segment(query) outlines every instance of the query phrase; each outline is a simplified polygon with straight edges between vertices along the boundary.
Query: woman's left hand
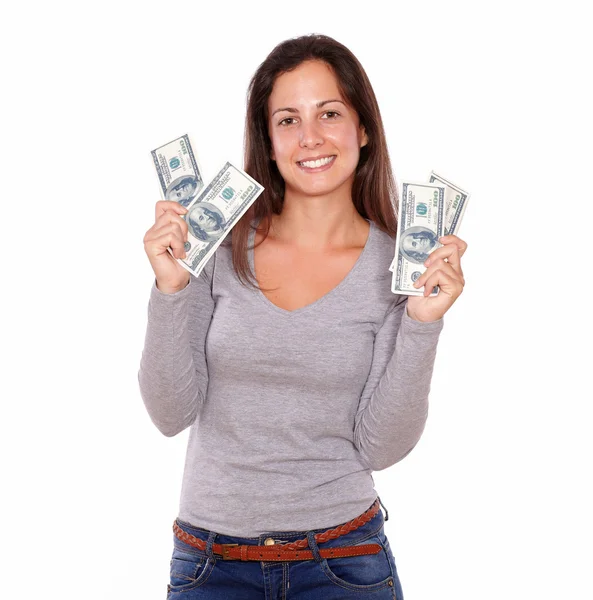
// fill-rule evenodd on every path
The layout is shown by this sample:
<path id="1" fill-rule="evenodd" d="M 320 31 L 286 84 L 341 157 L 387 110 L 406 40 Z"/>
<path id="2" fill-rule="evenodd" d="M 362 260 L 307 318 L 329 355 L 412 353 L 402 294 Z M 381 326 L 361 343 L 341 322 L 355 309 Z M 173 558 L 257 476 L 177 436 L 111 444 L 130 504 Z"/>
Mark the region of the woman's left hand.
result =
<path id="1" fill-rule="evenodd" d="M 460 261 L 467 248 L 467 243 L 454 235 L 447 235 L 438 239 L 444 245 L 433 251 L 424 264 L 428 268 L 413 285 L 418 288 L 425 286 L 424 296 L 409 296 L 407 302 L 407 311 L 409 316 L 416 320 L 426 322 L 439 320 L 453 304 L 463 291 L 465 283 Z M 436 296 L 430 296 L 435 285 L 441 289 Z"/>

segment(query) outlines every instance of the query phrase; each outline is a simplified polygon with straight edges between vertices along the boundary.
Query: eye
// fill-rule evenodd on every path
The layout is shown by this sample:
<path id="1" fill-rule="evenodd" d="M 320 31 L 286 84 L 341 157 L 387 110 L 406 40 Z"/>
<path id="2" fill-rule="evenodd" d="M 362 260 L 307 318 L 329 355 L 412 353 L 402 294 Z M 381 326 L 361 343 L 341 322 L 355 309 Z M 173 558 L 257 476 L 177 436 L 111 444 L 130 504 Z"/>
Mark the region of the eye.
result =
<path id="1" fill-rule="evenodd" d="M 293 124 L 293 123 L 289 121 L 294 121 L 296 120 L 292 117 L 288 117 L 286 118 L 281 120 L 278 124 L 278 125 L 283 126 L 287 126 Z"/>
<path id="2" fill-rule="evenodd" d="M 341 115 L 336 111 L 327 111 L 324 113 L 324 117 L 326 117 L 331 120 L 335 119 L 336 118 Z"/>

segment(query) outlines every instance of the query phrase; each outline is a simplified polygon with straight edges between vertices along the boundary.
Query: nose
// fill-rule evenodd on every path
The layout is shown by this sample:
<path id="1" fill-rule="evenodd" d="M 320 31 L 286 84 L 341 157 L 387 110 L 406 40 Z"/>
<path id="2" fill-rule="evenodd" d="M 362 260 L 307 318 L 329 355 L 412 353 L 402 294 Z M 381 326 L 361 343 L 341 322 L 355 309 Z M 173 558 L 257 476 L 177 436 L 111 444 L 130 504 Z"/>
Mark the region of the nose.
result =
<path id="1" fill-rule="evenodd" d="M 300 131 L 300 146 L 306 148 L 313 148 L 323 144 L 324 141 L 316 121 L 308 122 L 303 121 Z"/>

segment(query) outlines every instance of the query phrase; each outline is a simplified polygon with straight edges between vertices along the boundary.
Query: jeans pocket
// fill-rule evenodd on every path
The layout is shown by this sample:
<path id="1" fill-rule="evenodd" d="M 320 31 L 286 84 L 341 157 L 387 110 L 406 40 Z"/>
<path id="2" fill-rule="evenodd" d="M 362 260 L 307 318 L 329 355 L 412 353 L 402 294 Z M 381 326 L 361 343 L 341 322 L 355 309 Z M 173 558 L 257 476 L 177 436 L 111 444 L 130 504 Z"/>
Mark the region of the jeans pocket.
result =
<path id="1" fill-rule="evenodd" d="M 382 538 L 384 550 L 387 556 L 391 566 L 394 578 L 395 590 L 395 596 L 396 600 L 402 600 L 404 599 L 402 586 L 399 577 L 395 560 L 388 538 L 384 535 Z"/>
<path id="2" fill-rule="evenodd" d="M 204 555 L 181 550 L 175 546 L 170 563 L 170 582 L 166 589 L 170 592 L 185 591 L 193 589 L 202 585 L 208 578 L 214 566 L 215 562 Z"/>
<path id="3" fill-rule="evenodd" d="M 376 591 L 385 588 L 394 589 L 393 575 L 390 563 L 379 534 L 373 537 L 366 539 L 358 545 L 375 543 L 381 547 L 381 552 L 374 554 L 324 559 L 321 563 L 322 569 L 328 578 L 336 585 L 349 590 L 364 592 Z"/>

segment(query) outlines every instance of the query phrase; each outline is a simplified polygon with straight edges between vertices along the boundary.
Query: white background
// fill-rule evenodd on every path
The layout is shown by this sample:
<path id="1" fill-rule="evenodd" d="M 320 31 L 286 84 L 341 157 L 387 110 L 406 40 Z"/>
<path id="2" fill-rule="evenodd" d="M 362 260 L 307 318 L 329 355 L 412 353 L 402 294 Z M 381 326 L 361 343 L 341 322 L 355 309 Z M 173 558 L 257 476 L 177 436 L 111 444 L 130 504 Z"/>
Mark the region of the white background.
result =
<path id="1" fill-rule="evenodd" d="M 166 439 L 151 423 L 139 394 L 137 380 L 152 274 L 141 243 L 160 193 L 149 155 L 151 149 L 189 132 L 206 180 L 228 159 L 241 165 L 246 86 L 255 69 L 278 42 L 296 35 L 320 31 L 346 44 L 364 64 L 379 100 L 396 178 L 424 180 L 432 168 L 472 192 L 460 236 L 470 244 L 463 262 L 467 282 L 464 293 L 445 318 L 431 390 L 429 419 L 421 442 L 403 462 L 374 475 L 377 489 L 390 514 L 386 525 L 407 600 L 460 599 L 592 599 L 591 386 L 591 139 L 591 32 L 583 2 L 394 2 L 389 5 L 377 2 L 120 2 L 20 2 L 2 10 L 0 39 L 2 67 L 1 191 L 2 497 L 2 597 L 7 598 L 164 599 L 188 432 Z"/>

